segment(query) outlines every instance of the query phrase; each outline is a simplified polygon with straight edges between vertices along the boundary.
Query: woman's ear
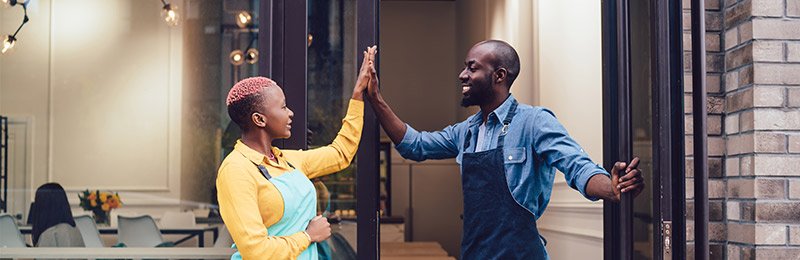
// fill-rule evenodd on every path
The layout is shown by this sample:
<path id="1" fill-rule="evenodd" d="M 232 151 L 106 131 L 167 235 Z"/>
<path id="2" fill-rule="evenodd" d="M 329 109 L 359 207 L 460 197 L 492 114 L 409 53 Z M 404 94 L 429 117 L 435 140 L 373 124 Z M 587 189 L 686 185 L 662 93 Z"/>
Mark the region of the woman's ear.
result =
<path id="1" fill-rule="evenodd" d="M 495 71 L 496 78 L 495 81 L 495 83 L 501 83 L 506 79 L 508 72 L 505 68 L 501 68 Z"/>
<path id="2" fill-rule="evenodd" d="M 256 112 L 255 112 L 251 114 L 251 119 L 254 124 L 259 127 L 265 127 L 267 122 L 267 118 L 263 114 Z"/>

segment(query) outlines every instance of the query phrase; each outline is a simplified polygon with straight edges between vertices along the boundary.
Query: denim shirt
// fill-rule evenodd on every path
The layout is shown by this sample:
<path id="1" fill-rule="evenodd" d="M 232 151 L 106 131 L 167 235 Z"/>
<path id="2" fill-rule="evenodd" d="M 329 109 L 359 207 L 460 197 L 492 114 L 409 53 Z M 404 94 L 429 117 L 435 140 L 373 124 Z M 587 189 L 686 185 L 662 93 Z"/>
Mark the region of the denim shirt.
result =
<path id="1" fill-rule="evenodd" d="M 542 215 L 550 200 L 556 168 L 564 173 L 569 186 L 577 190 L 586 198 L 593 201 L 597 200 L 586 195 L 585 188 L 589 179 L 596 174 L 603 174 L 609 176 L 608 172 L 592 161 L 576 141 L 569 136 L 566 130 L 556 118 L 552 111 L 546 108 L 519 104 L 512 121 L 508 128 L 504 143 L 504 158 L 506 179 L 510 191 L 515 200 L 534 214 L 537 219 Z M 474 153 L 479 127 L 483 122 L 481 111 L 466 120 L 436 132 L 419 132 L 408 125 L 404 138 L 395 147 L 402 157 L 416 161 L 422 161 L 428 159 L 443 159 L 455 157 L 457 162 L 461 165 L 463 153 Z M 504 119 L 514 99 L 511 94 L 502 105 L 488 115 L 486 125 L 487 131 L 482 151 L 497 148 L 497 138 L 503 127 L 500 119 Z M 470 138 L 469 143 L 465 148 L 465 138 Z"/>

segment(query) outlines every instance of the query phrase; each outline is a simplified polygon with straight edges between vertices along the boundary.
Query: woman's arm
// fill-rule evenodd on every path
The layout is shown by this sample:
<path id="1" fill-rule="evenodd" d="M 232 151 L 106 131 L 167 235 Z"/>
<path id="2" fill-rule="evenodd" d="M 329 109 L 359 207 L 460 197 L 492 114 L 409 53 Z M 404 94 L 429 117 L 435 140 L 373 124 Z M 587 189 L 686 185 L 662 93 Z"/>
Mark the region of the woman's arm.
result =
<path id="1" fill-rule="evenodd" d="M 334 140 L 330 145 L 306 151 L 285 151 L 290 160 L 294 157 L 301 162 L 302 171 L 310 178 L 317 177 L 335 172 L 343 169 L 349 166 L 357 151 L 360 140 L 363 127 L 364 104 L 363 99 L 364 92 L 367 88 L 370 82 L 371 70 L 375 68 L 373 62 L 376 51 L 376 47 L 374 46 L 367 49 L 364 53 L 364 57 L 348 108 L 347 113 L 343 121 L 342 127 Z"/>

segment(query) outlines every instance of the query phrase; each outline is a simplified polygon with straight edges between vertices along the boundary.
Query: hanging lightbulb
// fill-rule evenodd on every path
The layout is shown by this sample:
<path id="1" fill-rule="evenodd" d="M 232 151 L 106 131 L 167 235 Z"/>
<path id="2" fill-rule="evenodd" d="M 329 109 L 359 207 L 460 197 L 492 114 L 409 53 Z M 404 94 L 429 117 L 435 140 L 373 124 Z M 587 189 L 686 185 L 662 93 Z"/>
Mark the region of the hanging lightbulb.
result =
<path id="1" fill-rule="evenodd" d="M 167 4 L 165 3 L 163 7 L 161 12 L 161 16 L 169 26 L 177 26 L 179 23 L 180 19 L 180 15 L 178 11 L 178 6 L 177 6 L 173 4 Z"/>
<path id="2" fill-rule="evenodd" d="M 240 11 L 236 16 L 236 23 L 240 28 L 244 28 L 251 23 L 252 19 L 252 16 L 246 11 Z"/>
<path id="3" fill-rule="evenodd" d="M 12 6 L 11 4 L 11 0 L 0 0 L 0 8 L 8 8 Z"/>
<path id="4" fill-rule="evenodd" d="M 4 54 L 11 50 L 14 46 L 16 41 L 15 37 L 11 36 L 12 35 L 7 35 L 4 39 L 2 45 L 2 49 L 0 50 L 0 54 Z"/>
<path id="5" fill-rule="evenodd" d="M 258 60 L 259 51 L 254 48 L 251 48 L 247 50 L 245 57 L 245 61 L 250 64 L 255 64 Z"/>
<path id="6" fill-rule="evenodd" d="M 242 65 L 244 62 L 245 57 L 244 53 L 240 50 L 233 50 L 229 56 L 230 60 L 230 61 L 232 65 L 237 66 Z"/>

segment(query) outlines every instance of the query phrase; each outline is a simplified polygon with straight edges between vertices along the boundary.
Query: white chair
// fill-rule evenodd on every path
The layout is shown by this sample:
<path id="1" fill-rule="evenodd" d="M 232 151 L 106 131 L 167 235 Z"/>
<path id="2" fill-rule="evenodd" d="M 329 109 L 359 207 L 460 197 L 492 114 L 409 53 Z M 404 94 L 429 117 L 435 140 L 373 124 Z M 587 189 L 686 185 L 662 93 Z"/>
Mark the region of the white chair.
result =
<path id="1" fill-rule="evenodd" d="M 234 243 L 231 235 L 229 231 L 225 225 L 222 225 L 219 232 L 218 237 L 213 246 L 213 247 L 220 248 L 231 248 L 232 244 Z"/>
<path id="2" fill-rule="evenodd" d="M 196 222 L 195 216 L 193 212 L 179 212 L 169 211 L 164 213 L 164 214 L 160 221 L 161 227 L 191 227 L 195 226 Z"/>
<path id="3" fill-rule="evenodd" d="M 0 247 L 27 247 L 16 223 L 14 217 L 8 214 L 0 214 Z"/>
<path id="4" fill-rule="evenodd" d="M 84 247 L 85 245 L 80 231 L 78 228 L 66 223 L 61 223 L 46 229 L 40 236 L 36 247 Z"/>
<path id="5" fill-rule="evenodd" d="M 141 216 L 135 217 L 118 216 L 118 242 L 124 244 L 128 247 L 159 247 L 164 246 L 171 247 L 173 243 L 164 241 L 158 228 L 153 218 L 148 215 Z"/>
<path id="6" fill-rule="evenodd" d="M 84 241 L 85 247 L 90 248 L 98 248 L 105 247 L 101 237 L 94 220 L 92 216 L 83 214 L 74 217 L 75 222 L 76 226 L 79 230 Z"/>

